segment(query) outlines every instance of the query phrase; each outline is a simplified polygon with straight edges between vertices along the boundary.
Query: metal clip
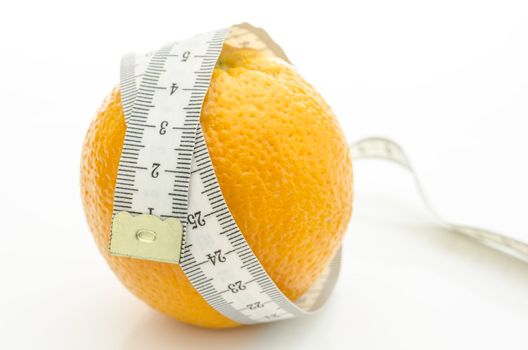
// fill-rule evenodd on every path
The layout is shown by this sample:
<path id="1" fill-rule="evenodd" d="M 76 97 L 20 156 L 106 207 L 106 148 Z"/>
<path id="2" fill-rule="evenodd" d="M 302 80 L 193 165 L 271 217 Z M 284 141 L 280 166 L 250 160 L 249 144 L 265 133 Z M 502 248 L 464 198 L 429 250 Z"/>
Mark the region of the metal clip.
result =
<path id="1" fill-rule="evenodd" d="M 121 211 L 116 214 L 113 220 L 111 233 L 110 246 L 110 254 L 116 256 L 124 256 L 132 258 L 150 260 L 162 262 L 179 263 L 180 259 L 181 247 L 183 235 L 183 228 L 181 222 L 175 218 L 160 219 L 158 216 L 143 214 L 135 216 L 125 211 Z"/>

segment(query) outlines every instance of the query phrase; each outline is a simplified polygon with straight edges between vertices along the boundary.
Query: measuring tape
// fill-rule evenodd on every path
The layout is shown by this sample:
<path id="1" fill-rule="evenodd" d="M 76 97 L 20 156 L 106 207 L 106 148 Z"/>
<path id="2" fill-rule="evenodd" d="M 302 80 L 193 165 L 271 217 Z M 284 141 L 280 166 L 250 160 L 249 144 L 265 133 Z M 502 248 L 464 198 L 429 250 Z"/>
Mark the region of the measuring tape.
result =
<path id="1" fill-rule="evenodd" d="M 179 264 L 192 285 L 211 306 L 228 318 L 243 325 L 281 320 L 313 313 L 323 305 L 334 286 L 339 274 L 341 251 L 339 250 L 314 285 L 299 300 L 292 302 L 277 287 L 253 253 L 233 218 L 221 192 L 200 126 L 200 113 L 218 57 L 225 42 L 238 46 L 247 46 L 269 52 L 288 61 L 284 53 L 263 30 L 244 24 L 200 35 L 187 40 L 170 43 L 151 53 L 126 55 L 122 60 L 120 90 L 127 127 L 115 185 L 114 208 L 109 250 L 114 255 Z M 353 160 L 379 158 L 394 161 L 412 171 L 410 164 L 398 145 L 387 139 L 371 138 L 356 143 L 351 148 Z M 528 245 L 489 231 L 454 225 L 441 221 L 448 228 L 505 251 L 528 259 Z"/>

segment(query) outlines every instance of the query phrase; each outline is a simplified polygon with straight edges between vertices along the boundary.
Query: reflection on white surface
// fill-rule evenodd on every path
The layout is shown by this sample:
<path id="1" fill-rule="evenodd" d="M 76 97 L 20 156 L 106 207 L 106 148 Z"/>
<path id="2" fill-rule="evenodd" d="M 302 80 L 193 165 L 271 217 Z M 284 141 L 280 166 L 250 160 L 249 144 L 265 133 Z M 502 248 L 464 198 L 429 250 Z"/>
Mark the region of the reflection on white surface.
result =
<path id="1" fill-rule="evenodd" d="M 130 327 L 128 335 L 124 338 L 121 348 L 131 350 L 150 349 L 188 349 L 205 350 L 217 348 L 222 349 L 265 349 L 269 347 L 270 338 L 274 338 L 274 348 L 279 347 L 284 349 L 297 347 L 304 343 L 307 345 L 307 334 L 315 332 L 320 325 L 316 318 L 310 317 L 299 320 L 263 325 L 224 330 L 210 330 L 182 324 L 157 313 L 147 312 L 134 324 Z M 329 339 L 327 345 L 332 344 Z"/>

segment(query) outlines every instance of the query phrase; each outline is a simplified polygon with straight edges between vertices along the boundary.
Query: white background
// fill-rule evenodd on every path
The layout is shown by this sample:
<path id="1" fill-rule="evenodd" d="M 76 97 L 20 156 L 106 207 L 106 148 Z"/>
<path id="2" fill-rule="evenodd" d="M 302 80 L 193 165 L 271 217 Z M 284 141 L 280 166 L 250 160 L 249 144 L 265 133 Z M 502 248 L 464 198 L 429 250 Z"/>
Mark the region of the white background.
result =
<path id="1" fill-rule="evenodd" d="M 163 2 L 148 1 L 100 2 L 20 1 L 0 4 L 0 91 L 1 113 L 0 136 L 0 207 L 1 213 L 0 274 L 0 349 L 487 349 L 526 349 L 528 345 L 528 265 L 485 248 L 436 227 L 421 207 L 411 182 L 396 166 L 376 163 L 356 163 L 356 209 L 344 245 L 345 256 L 342 275 L 326 308 L 317 316 L 270 325 L 223 331 L 211 331 L 183 325 L 151 310 L 122 287 L 97 252 L 84 220 L 79 195 L 79 161 L 83 136 L 101 100 L 117 84 L 120 55 L 130 50 L 155 48 L 166 42 L 243 21 L 264 27 L 281 44 L 307 80 L 314 84 L 335 110 L 350 141 L 373 134 L 398 139 L 410 155 L 439 211 L 449 219 L 493 229 L 527 240 L 528 150 L 528 7 L 525 1 L 344 1 L 340 2 L 248 1 L 171 1 Z"/>

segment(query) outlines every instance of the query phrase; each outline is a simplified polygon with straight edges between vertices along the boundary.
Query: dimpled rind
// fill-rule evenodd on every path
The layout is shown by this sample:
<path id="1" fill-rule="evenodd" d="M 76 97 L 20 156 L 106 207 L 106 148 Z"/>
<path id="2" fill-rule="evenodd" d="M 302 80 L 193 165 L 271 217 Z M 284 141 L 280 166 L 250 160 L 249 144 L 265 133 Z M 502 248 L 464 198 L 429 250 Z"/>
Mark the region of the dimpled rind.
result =
<path id="1" fill-rule="evenodd" d="M 203 106 L 201 124 L 215 171 L 226 202 L 235 220 L 248 243 L 268 273 L 285 295 L 293 300 L 301 296 L 314 282 L 331 259 L 341 242 L 351 215 L 352 207 L 352 164 L 348 147 L 335 115 L 321 97 L 297 72 L 292 66 L 275 57 L 252 50 L 231 48 L 226 45 L 214 70 L 211 84 Z M 119 92 L 116 87 L 102 104 L 88 130 L 83 147 L 81 173 L 81 192 L 86 217 L 91 231 L 100 251 L 116 275 L 131 292 L 154 308 L 183 322 L 210 328 L 234 327 L 238 324 L 226 318 L 209 305 L 192 286 L 178 265 L 119 257 L 109 255 L 108 249 L 115 182 L 126 127 Z"/>

